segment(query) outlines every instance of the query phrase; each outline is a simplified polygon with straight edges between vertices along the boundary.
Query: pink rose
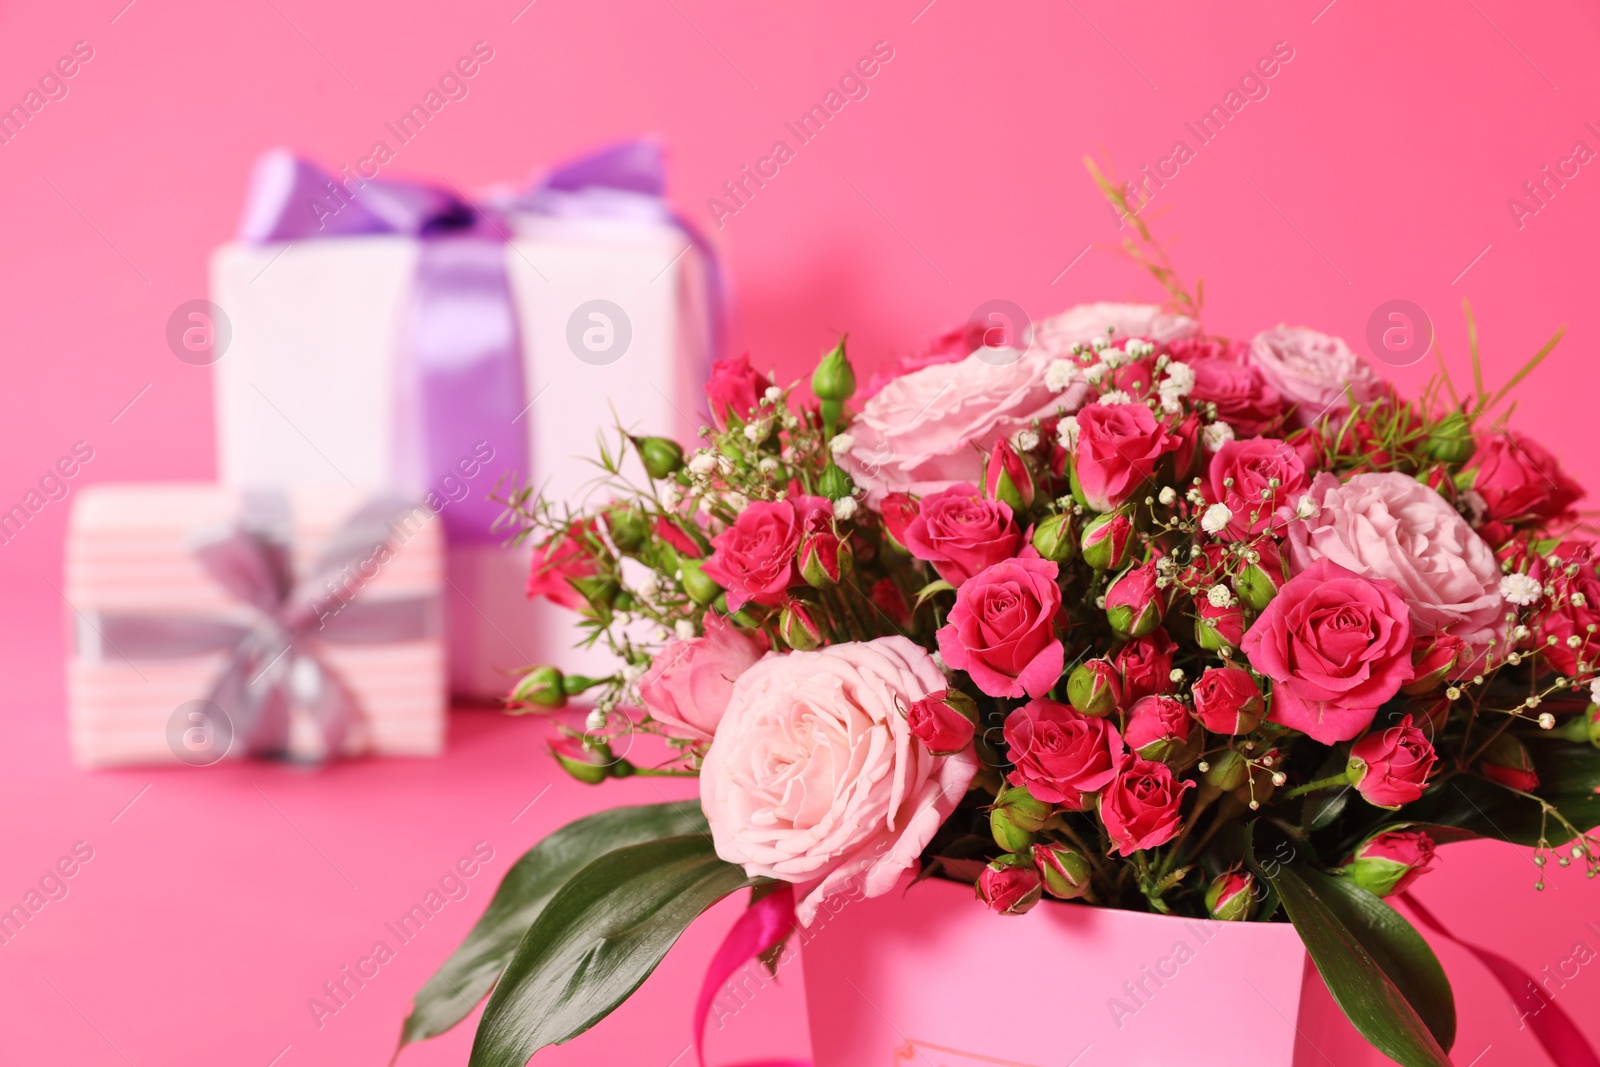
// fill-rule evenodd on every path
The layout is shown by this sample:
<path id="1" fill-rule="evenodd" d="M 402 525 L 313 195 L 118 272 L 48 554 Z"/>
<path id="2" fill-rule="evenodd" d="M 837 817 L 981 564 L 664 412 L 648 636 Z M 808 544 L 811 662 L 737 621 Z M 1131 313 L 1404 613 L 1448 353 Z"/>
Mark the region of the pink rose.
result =
<path id="1" fill-rule="evenodd" d="M 1499 535 L 1491 538 L 1498 543 L 1509 537 L 1508 524 L 1547 521 L 1568 517 L 1574 503 L 1585 495 L 1582 488 L 1564 473 L 1554 456 L 1530 438 L 1510 431 L 1485 434 L 1466 467 L 1472 478 L 1472 490 L 1482 498 L 1486 517 Z"/>
<path id="2" fill-rule="evenodd" d="M 976 728 L 976 711 L 973 699 L 958 691 L 941 690 L 911 704 L 907 712 L 908 727 L 930 752 L 936 755 L 952 754 L 965 749 L 972 744 Z"/>
<path id="3" fill-rule="evenodd" d="M 1031 470 L 1004 437 L 997 437 L 985 461 L 984 478 L 984 497 L 993 500 L 1017 500 L 1024 510 L 1032 505 L 1037 492 Z"/>
<path id="4" fill-rule="evenodd" d="M 959 588 L 946 625 L 937 631 L 938 648 L 947 666 L 966 672 L 982 692 L 999 697 L 1042 696 L 1055 684 L 1064 667 L 1064 648 L 1057 634 L 1061 603 L 1057 564 L 1034 557 L 1000 562 L 973 576 Z"/>
<path id="5" fill-rule="evenodd" d="M 1187 359 L 1174 351 L 1174 358 L 1187 362 L 1195 374 L 1195 384 L 1188 398 L 1193 402 L 1215 404 L 1218 418 L 1232 427 L 1239 438 L 1259 436 L 1281 426 L 1286 404 L 1259 369 L 1251 364 L 1224 358 Z"/>
<path id="6" fill-rule="evenodd" d="M 1043 881 L 1038 869 L 1021 862 L 1006 862 L 1004 857 L 986 865 L 980 874 L 975 887 L 978 898 L 992 910 L 1002 915 L 1017 915 L 1025 913 L 1037 904 L 1042 896 Z"/>
<path id="7" fill-rule="evenodd" d="M 1298 405 L 1290 421 L 1293 426 L 1309 426 L 1327 413 L 1343 414 L 1349 410 L 1349 395 L 1360 405 L 1381 398 L 1385 385 L 1364 359 L 1350 349 L 1342 339 L 1305 328 L 1281 325 L 1255 336 L 1248 353 L 1248 362 L 1259 370 L 1286 403 Z"/>
<path id="8" fill-rule="evenodd" d="M 1222 540 L 1251 540 L 1275 527 L 1279 511 L 1286 503 L 1293 504 L 1307 489 L 1310 483 L 1303 462 L 1293 448 L 1279 440 L 1259 437 L 1225 442 L 1213 456 L 1209 466 L 1206 496 L 1209 501 L 1224 504 L 1232 514 L 1226 527 L 1215 536 Z"/>
<path id="9" fill-rule="evenodd" d="M 571 524 L 568 529 L 534 548 L 526 590 L 526 594 L 530 599 L 541 596 L 569 610 L 579 611 L 587 608 L 587 600 L 571 585 L 569 580 L 599 575 L 599 568 L 585 543 L 595 536 L 593 520 L 583 520 Z"/>
<path id="10" fill-rule="evenodd" d="M 822 497 L 799 496 L 786 501 L 752 503 L 737 515 L 736 522 L 712 539 L 713 551 L 702 567 L 704 573 L 725 588 L 729 610 L 737 611 L 749 601 L 773 607 L 786 601 L 788 588 L 799 581 L 795 563 L 802 535 L 832 513 L 830 503 Z"/>
<path id="11" fill-rule="evenodd" d="M 752 875 L 796 883 L 799 921 L 809 925 L 823 900 L 846 890 L 869 897 L 889 892 L 902 872 L 909 870 L 964 794 L 979 765 L 972 751 L 936 758 L 912 734 L 902 710 L 947 684 L 930 654 L 904 637 L 890 636 L 863 643 L 845 643 L 814 651 L 768 656 L 741 674 L 701 767 L 700 796 L 718 856 Z"/>
<path id="12" fill-rule="evenodd" d="M 1408 475 L 1396 472 L 1356 474 L 1343 484 L 1325 471 L 1314 482 L 1309 496 L 1318 509 L 1311 518 L 1289 524 L 1289 556 L 1294 569 L 1303 570 L 1317 559 L 1327 559 L 1356 574 L 1394 581 L 1409 608 L 1418 635 L 1450 633 L 1481 652 L 1494 637 L 1505 609 L 1499 586 L 1502 575 L 1492 549 L 1442 496 Z"/>
<path id="13" fill-rule="evenodd" d="M 1111 719 L 1085 716 L 1070 706 L 1045 699 L 1036 699 L 1008 714 L 1002 731 L 1014 768 L 1007 777 L 1012 785 L 1025 786 L 1035 798 L 1081 811 L 1085 805 L 1084 797 L 1104 787 L 1115 776 L 1124 746 Z"/>
<path id="14" fill-rule="evenodd" d="M 1265 708 L 1265 702 L 1258 685 L 1248 670 L 1231 667 L 1213 667 L 1205 670 L 1193 686 L 1195 716 L 1211 732 L 1223 735 L 1237 735 L 1251 732 L 1259 725 Z"/>
<path id="15" fill-rule="evenodd" d="M 1077 448 L 1073 458 L 1074 482 L 1079 487 L 1088 506 L 1099 512 L 1109 511 L 1131 497 L 1153 474 L 1161 458 L 1179 445 L 1179 438 L 1157 421 L 1148 407 L 1137 403 L 1109 405 L 1097 402 L 1084 408 L 1077 416 L 1078 428 Z"/>
<path id="16" fill-rule="evenodd" d="M 744 421 L 759 404 L 766 390 L 773 384 L 770 377 L 761 374 L 752 367 L 748 354 L 714 362 L 705 389 L 713 417 L 719 426 L 726 427 L 732 421 Z"/>
<path id="17" fill-rule="evenodd" d="M 1269 718 L 1326 744 L 1352 739 L 1371 723 L 1379 707 L 1413 677 L 1411 651 L 1413 638 L 1408 609 L 1395 584 L 1385 579 L 1367 579 L 1323 558 L 1284 584 L 1246 634 L 1241 647 L 1256 670 L 1274 681 Z"/>
<path id="18" fill-rule="evenodd" d="M 703 635 L 685 640 L 675 640 L 659 652 L 638 684 L 641 701 L 653 720 L 662 725 L 669 736 L 695 741 L 711 741 L 738 678 L 763 655 L 762 646 L 715 612 L 705 613 Z"/>
<path id="19" fill-rule="evenodd" d="M 1410 831 L 1399 830 L 1380 832 L 1358 846 L 1351 858 L 1336 873 L 1353 879 L 1355 883 L 1380 897 L 1402 893 L 1434 864 L 1436 856 L 1434 842 L 1428 834 L 1419 830 Z"/>
<path id="20" fill-rule="evenodd" d="M 1167 694 L 1174 691 L 1175 686 L 1170 677 L 1176 646 L 1164 629 L 1157 629 L 1151 634 L 1126 642 L 1113 658 L 1121 674 L 1123 699 L 1130 703 L 1150 694 Z"/>
<path id="21" fill-rule="evenodd" d="M 1126 744 L 1143 758 L 1164 759 L 1170 751 L 1187 741 L 1190 731 L 1189 708 L 1183 703 L 1172 696 L 1152 695 L 1137 700 L 1129 711 L 1128 723 L 1123 738 Z"/>
<path id="22" fill-rule="evenodd" d="M 1108 338 L 1119 344 L 1131 338 L 1146 338 L 1158 343 L 1188 338 L 1198 332 L 1199 324 L 1193 319 L 1168 313 L 1155 305 L 1108 303 L 1093 303 L 1078 306 L 1035 324 L 1033 338 L 1035 346 L 1055 355 L 1066 354 L 1073 343 L 1087 343 L 1096 338 Z"/>
<path id="23" fill-rule="evenodd" d="M 868 504 L 876 509 L 886 494 L 897 491 L 926 496 L 962 483 L 978 484 L 983 479 L 982 454 L 973 444 L 1012 434 L 1060 411 L 1072 412 L 1081 405 L 1087 387 L 1079 382 L 1058 395 L 1045 385 L 1043 357 L 1030 354 L 1008 361 L 986 350 L 952 363 L 935 364 L 894 379 L 864 403 L 849 429 L 856 442 L 840 464 L 867 493 Z"/>
<path id="24" fill-rule="evenodd" d="M 1350 780 L 1365 799 L 1376 806 L 1394 810 L 1421 797 L 1428 775 L 1438 758 L 1426 734 L 1412 725 L 1412 716 L 1406 715 L 1398 725 L 1368 734 L 1352 745 L 1348 763 Z"/>
<path id="25" fill-rule="evenodd" d="M 1193 786 L 1193 782 L 1177 780 L 1166 764 L 1129 755 L 1125 759 L 1117 776 L 1100 795 L 1099 813 L 1116 851 L 1123 856 L 1166 843 L 1176 835 L 1181 825 L 1180 808 L 1184 792 Z"/>
<path id="26" fill-rule="evenodd" d="M 1014 520 L 1011 507 L 1003 502 L 984 499 L 972 484 L 960 484 L 922 499 L 918 513 L 897 537 L 914 557 L 931 562 L 941 578 L 957 586 L 988 566 L 1016 556 L 1021 546 L 1021 534 Z"/>
<path id="27" fill-rule="evenodd" d="M 1553 549 L 1549 561 L 1537 556 L 1527 572 L 1543 585 L 1548 584 L 1555 595 L 1540 600 L 1536 606 L 1531 645 L 1556 670 L 1568 676 L 1577 676 L 1579 661 L 1592 664 L 1599 658 L 1600 643 L 1591 627 L 1600 628 L 1600 574 L 1597 570 L 1597 549 L 1592 542 L 1568 540 Z M 1572 574 L 1566 574 L 1569 567 L 1576 568 Z M 1576 638 L 1577 648 L 1568 643 Z"/>

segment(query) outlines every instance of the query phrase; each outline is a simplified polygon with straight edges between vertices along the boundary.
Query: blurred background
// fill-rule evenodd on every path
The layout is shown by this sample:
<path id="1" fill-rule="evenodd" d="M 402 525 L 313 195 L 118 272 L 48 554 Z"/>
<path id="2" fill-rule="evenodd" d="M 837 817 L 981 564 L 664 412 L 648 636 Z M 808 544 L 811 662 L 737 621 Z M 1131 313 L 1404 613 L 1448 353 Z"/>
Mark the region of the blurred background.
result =
<path id="1" fill-rule="evenodd" d="M 1090 152 L 1126 176 L 1168 174 L 1145 213 L 1186 278 L 1204 277 L 1206 326 L 1243 337 L 1283 320 L 1341 335 L 1365 352 L 1375 312 L 1393 300 L 1411 301 L 1430 317 L 1451 372 L 1468 377 L 1462 301 L 1473 303 L 1488 382 L 1503 381 L 1564 324 L 1565 340 L 1521 389 L 1514 425 L 1538 436 L 1587 487 L 1600 486 L 1593 430 L 1600 200 L 1600 79 L 1593 62 L 1600 11 L 1574 0 L 1528 8 L 1503 0 L 1225 2 L 1213 4 L 940 0 L 743 4 L 711 0 L 467 0 L 453 5 L 292 0 L 68 0 L 0 7 L 0 106 L 21 102 L 65 56 L 78 60 L 25 125 L 1 123 L 0 511 L 21 500 L 58 459 L 86 441 L 93 457 L 0 551 L 4 743 L 0 743 L 0 902 L 10 903 L 82 841 L 94 857 L 0 954 L 4 1062 L 318 1064 L 385 1063 L 409 997 L 467 929 L 512 860 L 548 830 L 589 809 L 693 792 L 636 780 L 592 791 L 557 777 L 536 722 L 458 710 L 443 760 L 366 761 L 312 773 L 276 766 L 79 773 L 68 762 L 63 691 L 62 539 L 72 494 L 97 481 L 213 479 L 212 369 L 175 359 L 166 331 L 175 308 L 207 295 L 207 257 L 236 231 L 251 161 L 281 145 L 332 168 L 355 164 L 455 61 L 483 41 L 493 57 L 385 167 L 384 175 L 447 180 L 468 193 L 511 182 L 620 138 L 653 134 L 667 146 L 670 199 L 714 243 L 732 285 L 731 351 L 795 379 L 844 331 L 864 371 L 906 355 L 989 300 L 1009 300 L 1037 319 L 1086 300 L 1159 300 L 1151 281 L 1103 248 L 1121 235 L 1082 166 Z M 1454 845 L 1417 894 L 1453 926 L 1537 973 L 1599 943 L 1600 895 L 1575 872 L 1557 871 L 1541 895 L 1527 854 L 1507 846 Z M 692 990 L 733 912 L 723 909 L 696 926 L 638 998 L 608 1023 L 541 1062 L 687 1063 Z M 477 841 L 494 850 L 477 881 L 334 1016 L 318 1020 L 306 1004 Z M 1483 1066 L 1548 1062 L 1477 961 L 1441 944 L 1464 1017 L 1455 1062 Z M 805 1051 L 798 976 L 759 996 L 710 1039 L 711 1058 Z M 789 129 L 869 54 L 881 67 L 817 135 L 801 144 Z M 1600 968 L 1563 980 L 1559 1000 L 1600 1041 Z M 724 190 L 783 140 L 798 148 L 754 194 L 735 202 Z M 408 1063 L 464 1063 L 470 1025 L 402 1059 Z M 1414 394 L 1435 363 L 1381 368 Z M 1237 90 L 1244 104 L 1202 130 L 1202 118 Z M 1270 55 L 1277 73 L 1240 88 Z"/>

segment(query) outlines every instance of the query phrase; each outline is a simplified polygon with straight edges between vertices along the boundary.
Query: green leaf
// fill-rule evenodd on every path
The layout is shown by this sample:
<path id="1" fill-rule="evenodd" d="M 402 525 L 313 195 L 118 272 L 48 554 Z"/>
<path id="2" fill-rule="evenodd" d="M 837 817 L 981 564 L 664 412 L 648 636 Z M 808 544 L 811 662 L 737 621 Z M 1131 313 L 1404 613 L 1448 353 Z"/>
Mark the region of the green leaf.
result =
<path id="1" fill-rule="evenodd" d="M 477 1032 L 468 1067 L 523 1067 L 538 1049 L 570 1040 L 603 1019 L 644 981 L 691 922 L 714 903 L 753 882 L 741 869 L 717 858 L 709 835 L 691 835 L 643 843 L 607 853 L 579 871 L 554 896 L 528 929 L 490 998 Z"/>
<path id="2" fill-rule="evenodd" d="M 706 823 L 698 803 L 691 802 L 615 808 L 577 820 L 555 831 L 522 856 L 505 875 L 484 913 L 462 943 L 420 990 L 401 1031 L 400 1046 L 442 1034 L 465 1018 L 490 990 L 529 927 L 561 886 L 596 858 L 613 850 L 651 840 L 707 832 Z"/>
<path id="3" fill-rule="evenodd" d="M 920 608 L 927 600 L 938 593 L 954 591 L 954 587 L 950 582 L 940 579 L 929 583 L 919 590 L 913 610 Z"/>
<path id="4" fill-rule="evenodd" d="M 1376 1048 L 1405 1067 L 1450 1067 L 1445 1051 L 1453 1041 L 1455 1029 L 1454 1005 L 1447 979 L 1427 943 L 1401 916 L 1373 895 L 1343 879 L 1328 875 L 1295 858 L 1292 851 L 1285 862 L 1269 861 L 1256 867 L 1276 892 L 1328 988 L 1350 1021 Z"/>
<path id="5" fill-rule="evenodd" d="M 1574 836 L 1560 820 L 1546 814 L 1542 804 L 1484 779 L 1458 774 L 1403 810 L 1405 819 L 1457 827 L 1480 836 L 1536 847 L 1542 839 L 1552 847 L 1566 843 Z M 1600 751 L 1586 744 L 1526 737 L 1525 741 L 1541 783 L 1536 793 L 1573 825 L 1583 829 L 1600 825 L 1600 757 Z"/>

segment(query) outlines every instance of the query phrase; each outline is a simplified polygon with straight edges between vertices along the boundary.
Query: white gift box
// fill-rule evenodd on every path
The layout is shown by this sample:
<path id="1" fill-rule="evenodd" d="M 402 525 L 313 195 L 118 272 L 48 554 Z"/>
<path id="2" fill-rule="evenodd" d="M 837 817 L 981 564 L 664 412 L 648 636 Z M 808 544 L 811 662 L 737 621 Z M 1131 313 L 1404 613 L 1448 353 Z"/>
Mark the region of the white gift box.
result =
<path id="1" fill-rule="evenodd" d="M 458 477 L 437 485 L 418 484 L 407 455 L 417 449 L 415 417 L 407 411 L 400 349 L 422 241 L 402 234 L 319 237 L 283 243 L 230 243 L 216 250 L 211 263 L 211 298 L 231 325 L 231 341 L 215 365 L 219 476 L 228 485 L 335 483 L 429 494 L 447 509 L 452 499 L 489 495 L 504 472 L 576 508 L 596 490 L 595 438 L 620 424 L 633 434 L 693 435 L 711 339 L 710 265 L 679 226 L 646 218 L 581 218 L 512 213 L 504 249 L 506 272 L 520 332 L 525 395 L 514 423 L 526 437 L 531 470 L 506 472 L 497 460 L 463 455 Z M 497 541 L 448 545 L 446 591 L 452 692 L 490 700 L 504 695 L 517 668 L 553 661 L 590 674 L 607 674 L 615 665 L 601 648 L 576 653 L 576 616 L 553 605 L 524 598 L 529 550 L 505 548 Z"/>

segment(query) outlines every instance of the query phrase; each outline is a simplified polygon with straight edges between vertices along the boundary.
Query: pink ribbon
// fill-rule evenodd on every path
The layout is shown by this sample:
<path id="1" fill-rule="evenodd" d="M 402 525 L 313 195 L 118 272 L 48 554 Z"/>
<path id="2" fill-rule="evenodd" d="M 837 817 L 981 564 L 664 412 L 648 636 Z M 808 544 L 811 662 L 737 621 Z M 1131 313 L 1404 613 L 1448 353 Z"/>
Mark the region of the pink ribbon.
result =
<path id="1" fill-rule="evenodd" d="M 796 926 L 792 886 L 784 884 L 751 905 L 734 924 L 709 965 L 697 1001 L 694 1018 L 695 1048 L 699 1067 L 705 1067 L 703 1045 L 705 1025 L 713 1002 L 729 977 L 749 962 L 780 943 Z M 745 1062 L 736 1067 L 812 1067 L 809 1061 L 792 1059 L 775 1059 Z"/>
<path id="2" fill-rule="evenodd" d="M 1600 1067 L 1600 1058 L 1568 1015 L 1551 999 L 1541 995 L 1533 976 L 1503 956 L 1458 938 L 1410 894 L 1402 893 L 1399 897 L 1425 926 L 1438 935 L 1464 948 L 1481 961 L 1507 992 L 1541 1045 L 1558 1067 Z"/>

